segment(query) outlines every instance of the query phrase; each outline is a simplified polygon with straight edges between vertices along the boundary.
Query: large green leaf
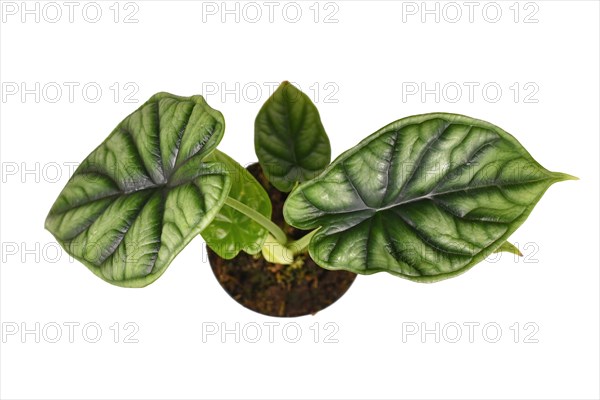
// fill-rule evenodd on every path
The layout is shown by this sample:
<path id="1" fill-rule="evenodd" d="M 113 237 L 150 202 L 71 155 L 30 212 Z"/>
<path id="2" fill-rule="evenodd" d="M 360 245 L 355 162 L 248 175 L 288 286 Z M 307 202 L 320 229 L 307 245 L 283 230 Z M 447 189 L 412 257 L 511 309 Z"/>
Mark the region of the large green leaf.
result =
<path id="1" fill-rule="evenodd" d="M 363 274 L 386 271 L 412 280 L 430 282 L 454 276 L 465 271 L 500 247 L 505 251 L 511 246 L 502 244 L 525 220 L 548 187 L 555 182 L 573 178 L 565 174 L 549 172 L 534 160 L 515 138 L 492 124 L 464 116 L 449 114 L 426 114 L 399 120 L 383 128 L 340 156 L 316 179 L 302 184 L 291 193 L 285 205 L 284 214 L 289 224 L 301 229 L 321 228 L 312 239 L 309 246 L 310 255 L 321 266 L 330 269 L 344 269 Z"/>
<path id="2" fill-rule="evenodd" d="M 222 258 L 229 259 L 234 257 L 242 250 L 249 254 L 259 253 L 267 234 L 266 230 L 247 216 L 225 204 L 210 224 L 202 231 L 201 235 L 210 247 Z M 232 181 L 229 197 L 239 201 L 255 210 L 267 218 L 271 219 L 271 202 L 269 196 L 257 180 L 242 166 L 222 152 L 216 150 L 208 157 L 212 161 L 220 163 L 226 170 Z"/>
<path id="3" fill-rule="evenodd" d="M 209 107 L 200 95 L 187 98 L 159 92 L 119 124 L 103 143 L 83 161 L 56 200 L 46 220 L 46 227 L 70 255 L 84 263 L 90 270 L 103 279 L 119 286 L 140 287 L 151 283 L 161 275 L 175 256 L 215 217 L 226 199 L 231 185 L 230 179 L 219 163 L 204 161 L 220 141 L 224 131 L 224 121 L 221 113 Z"/>
<path id="4" fill-rule="evenodd" d="M 331 157 L 330 143 L 320 119 L 317 108 L 305 94 L 288 82 L 283 82 L 273 94 L 265 103 L 259 112 L 255 121 L 255 151 L 263 170 L 272 184 L 280 191 L 289 192 L 297 182 L 302 182 L 314 178 L 329 164 Z"/>

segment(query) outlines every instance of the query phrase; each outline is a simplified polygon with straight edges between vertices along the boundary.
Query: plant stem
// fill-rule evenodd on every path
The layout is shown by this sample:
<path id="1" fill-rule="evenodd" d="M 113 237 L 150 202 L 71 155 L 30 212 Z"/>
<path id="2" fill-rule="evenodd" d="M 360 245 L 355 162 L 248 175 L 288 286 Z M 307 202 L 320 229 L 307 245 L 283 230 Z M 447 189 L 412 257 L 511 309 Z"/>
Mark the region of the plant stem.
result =
<path id="1" fill-rule="evenodd" d="M 263 245 L 262 252 L 263 256 L 268 262 L 277 264 L 288 265 L 292 264 L 297 256 L 306 250 L 311 239 L 317 231 L 317 229 L 310 232 L 298 240 L 292 242 L 288 245 L 281 245 L 272 235 L 268 235 Z"/>
<path id="2" fill-rule="evenodd" d="M 290 243 L 287 247 L 291 249 L 292 250 L 294 255 L 297 255 L 302 252 L 307 248 L 309 244 L 311 239 L 317 231 L 319 229 L 315 229 L 299 239 Z"/>
<path id="3" fill-rule="evenodd" d="M 242 203 L 237 200 L 227 196 L 225 203 L 226 204 L 250 218 L 263 227 L 268 230 L 271 235 L 282 245 L 285 246 L 287 243 L 287 237 L 283 230 L 270 220 L 255 210 Z"/>

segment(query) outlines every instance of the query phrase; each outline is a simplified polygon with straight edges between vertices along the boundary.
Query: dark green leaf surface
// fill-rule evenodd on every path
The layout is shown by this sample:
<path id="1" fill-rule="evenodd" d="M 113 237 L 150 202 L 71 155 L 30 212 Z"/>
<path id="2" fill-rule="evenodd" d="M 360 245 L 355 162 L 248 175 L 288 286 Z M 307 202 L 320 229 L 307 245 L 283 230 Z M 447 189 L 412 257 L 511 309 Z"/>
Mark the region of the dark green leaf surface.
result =
<path id="1" fill-rule="evenodd" d="M 329 164 L 331 156 L 330 143 L 320 119 L 317 108 L 307 96 L 288 82 L 283 82 L 270 98 L 266 102 L 258 113 L 255 123 L 255 150 L 261 166 L 272 184 L 280 191 L 289 192 L 297 182 L 302 182 L 314 178 Z"/>
<path id="2" fill-rule="evenodd" d="M 431 282 L 454 276 L 465 271 L 500 247 L 525 220 L 548 187 L 556 182 L 573 178 L 564 174 L 550 172 L 537 163 L 514 137 L 492 124 L 464 116 L 449 114 L 428 114 L 401 119 L 383 128 L 340 156 L 316 179 L 302 184 L 291 193 L 285 205 L 284 214 L 288 223 L 303 230 L 322 227 L 312 239 L 309 246 L 310 255 L 321 266 L 330 269 L 346 269 L 356 273 L 367 274 L 384 271 L 416 281 Z"/>
<path id="3" fill-rule="evenodd" d="M 210 224 L 202 231 L 201 235 L 210 247 L 222 258 L 229 259 L 234 257 L 242 250 L 250 255 L 259 253 L 267 234 L 266 230 L 247 216 L 225 204 Z M 210 160 L 221 164 L 231 178 L 232 185 L 228 196 L 233 198 L 250 207 L 267 218 L 271 219 L 271 202 L 267 193 L 256 179 L 242 166 L 222 152 L 216 150 L 209 156 Z"/>
<path id="4" fill-rule="evenodd" d="M 58 197 L 47 218 L 45 226 L 69 254 L 84 263 L 90 270 L 103 279 L 119 286 L 140 287 L 151 283 L 161 275 L 175 256 L 217 215 L 227 196 L 231 184 L 230 179 L 219 163 L 204 161 L 222 139 L 224 123 L 221 113 L 209 107 L 200 95 L 186 98 L 160 92 L 120 123 L 104 142 L 83 161 Z"/>

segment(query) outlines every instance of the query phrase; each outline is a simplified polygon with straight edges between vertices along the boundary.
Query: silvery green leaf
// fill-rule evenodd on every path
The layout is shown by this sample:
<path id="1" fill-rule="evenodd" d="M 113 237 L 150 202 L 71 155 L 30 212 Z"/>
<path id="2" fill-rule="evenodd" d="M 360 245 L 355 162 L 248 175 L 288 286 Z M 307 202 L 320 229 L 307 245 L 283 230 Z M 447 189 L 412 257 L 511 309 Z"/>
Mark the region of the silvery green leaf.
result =
<path id="1" fill-rule="evenodd" d="M 283 212 L 288 223 L 300 229 L 321 228 L 312 239 L 309 246 L 310 255 L 320 266 L 330 269 L 345 269 L 356 273 L 367 274 L 384 271 L 416 281 L 431 282 L 454 276 L 469 269 L 504 244 L 509 236 L 524 222 L 544 193 L 553 183 L 574 178 L 566 174 L 550 172 L 536 162 L 514 137 L 490 123 L 459 115 L 438 113 L 421 115 L 401 119 L 381 129 L 339 157 L 317 178 L 300 185 L 288 196 Z"/>
<path id="2" fill-rule="evenodd" d="M 231 185 L 230 179 L 219 163 L 205 160 L 221 140 L 224 130 L 224 121 L 221 113 L 211 108 L 201 96 L 181 97 L 159 92 L 120 123 L 102 144 L 85 158 L 60 194 L 49 213 L 45 225 L 67 252 L 104 280 L 116 285 L 130 287 L 142 287 L 154 281 L 162 274 L 176 255 L 213 220 L 225 201 Z"/>

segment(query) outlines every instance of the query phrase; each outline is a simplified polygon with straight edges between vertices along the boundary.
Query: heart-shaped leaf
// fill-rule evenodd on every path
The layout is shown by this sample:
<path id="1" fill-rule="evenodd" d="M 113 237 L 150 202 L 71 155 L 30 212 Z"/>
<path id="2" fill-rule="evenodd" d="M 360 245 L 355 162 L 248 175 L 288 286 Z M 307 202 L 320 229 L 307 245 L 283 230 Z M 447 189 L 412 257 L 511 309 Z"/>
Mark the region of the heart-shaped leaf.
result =
<path id="1" fill-rule="evenodd" d="M 283 82 L 273 94 L 265 103 L 259 112 L 255 121 L 255 151 L 263 170 L 272 184 L 279 190 L 283 192 L 290 192 L 297 182 L 302 182 L 314 178 L 329 164 L 331 157 L 330 143 L 320 119 L 319 112 L 308 96 L 288 82 Z"/>
<path id="2" fill-rule="evenodd" d="M 225 201 L 231 185 L 230 179 L 219 163 L 204 161 L 221 140 L 224 130 L 224 121 L 221 113 L 209 107 L 200 95 L 187 98 L 159 92 L 119 124 L 103 143 L 82 162 L 55 202 L 46 220 L 46 227 L 70 255 L 84 263 L 90 270 L 103 279 L 116 285 L 130 287 L 145 286 L 158 278 L 177 254 L 212 221 Z"/>
<path id="3" fill-rule="evenodd" d="M 514 137 L 492 124 L 460 115 L 446 114 L 426 114 L 399 120 L 383 128 L 340 156 L 316 179 L 303 183 L 289 195 L 283 212 L 288 223 L 300 229 L 321 228 L 312 239 L 309 246 L 310 255 L 320 266 L 330 269 L 346 269 L 356 273 L 367 274 L 384 271 L 413 280 L 429 282 L 444 279 L 462 273 L 503 245 L 507 239 L 525 220 L 548 187 L 556 182 L 574 178 L 564 174 L 550 172 L 537 163 Z"/>
<path id="4" fill-rule="evenodd" d="M 201 235 L 210 247 L 221 257 L 227 259 L 234 258 L 242 250 L 250 255 L 259 253 L 268 231 L 244 214 L 225 204 L 210 224 L 202 231 Z M 267 193 L 257 180 L 242 166 L 219 150 L 215 150 L 208 159 L 221 164 L 231 179 L 232 185 L 228 196 L 250 207 L 268 219 L 271 219 L 271 202 Z"/>

